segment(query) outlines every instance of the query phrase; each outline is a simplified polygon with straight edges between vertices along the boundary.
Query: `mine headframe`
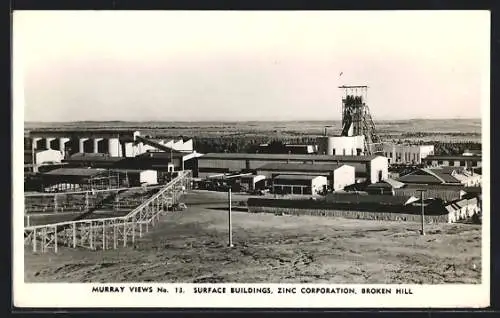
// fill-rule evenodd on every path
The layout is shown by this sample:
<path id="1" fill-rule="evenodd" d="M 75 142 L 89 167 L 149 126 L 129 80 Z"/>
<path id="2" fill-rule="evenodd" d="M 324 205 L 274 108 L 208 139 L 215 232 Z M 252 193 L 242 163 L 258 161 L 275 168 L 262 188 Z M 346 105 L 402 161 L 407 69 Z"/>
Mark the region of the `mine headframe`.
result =
<path id="1" fill-rule="evenodd" d="M 367 92 L 368 86 L 340 86 L 339 88 L 343 89 L 342 106 L 342 136 L 359 136 L 363 135 L 365 138 L 365 154 L 374 154 L 381 151 L 381 141 L 376 131 L 374 123 L 368 106 L 366 103 Z"/>

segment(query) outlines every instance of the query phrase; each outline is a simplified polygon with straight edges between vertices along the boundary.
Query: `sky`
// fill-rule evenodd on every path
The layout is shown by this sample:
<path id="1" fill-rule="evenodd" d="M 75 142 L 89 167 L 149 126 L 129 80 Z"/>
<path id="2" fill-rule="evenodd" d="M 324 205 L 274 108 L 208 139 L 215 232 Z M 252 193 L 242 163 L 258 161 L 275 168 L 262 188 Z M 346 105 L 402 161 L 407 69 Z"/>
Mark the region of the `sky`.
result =
<path id="1" fill-rule="evenodd" d="M 481 118 L 481 104 L 489 104 L 490 14 L 486 11 L 425 11 L 413 12 L 397 11 L 357 12 L 335 11 L 114 11 L 17 11 L 13 19 L 13 57 L 14 73 L 22 75 L 25 121 L 55 121 L 112 120 L 135 121 L 335 120 L 341 119 L 341 85 L 369 85 L 367 100 L 374 120 L 424 118 Z"/>

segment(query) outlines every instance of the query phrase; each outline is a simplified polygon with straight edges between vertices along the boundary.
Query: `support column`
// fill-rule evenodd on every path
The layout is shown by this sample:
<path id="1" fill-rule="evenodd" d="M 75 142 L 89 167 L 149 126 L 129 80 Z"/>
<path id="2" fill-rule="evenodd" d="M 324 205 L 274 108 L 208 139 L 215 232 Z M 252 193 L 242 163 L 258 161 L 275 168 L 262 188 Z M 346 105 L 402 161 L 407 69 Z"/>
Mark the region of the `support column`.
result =
<path id="1" fill-rule="evenodd" d="M 108 147 L 109 155 L 112 157 L 122 157 L 122 151 L 119 139 L 117 138 L 110 138 L 108 141 Z"/>
<path id="2" fill-rule="evenodd" d="M 90 138 L 80 138 L 79 141 L 79 151 L 80 153 L 84 153 L 85 152 L 84 149 L 85 151 L 84 145 L 85 141 L 86 141 Z"/>
<path id="3" fill-rule="evenodd" d="M 98 148 L 99 142 L 103 140 L 103 138 L 94 138 L 93 141 L 94 141 L 94 145 L 93 152 L 95 153 L 99 153 L 99 146 Z"/>
<path id="4" fill-rule="evenodd" d="M 51 137 L 47 137 L 46 140 L 46 149 L 51 149 L 51 142 L 57 138 Z"/>
<path id="5" fill-rule="evenodd" d="M 67 142 L 71 139 L 69 138 L 61 137 L 63 138 L 59 138 L 59 149 L 63 155 L 64 158 L 65 155 L 65 146 L 66 142 Z"/>
<path id="6" fill-rule="evenodd" d="M 36 137 L 32 139 L 32 148 L 33 150 L 38 149 L 37 144 L 38 141 L 42 139 L 43 138 Z"/>

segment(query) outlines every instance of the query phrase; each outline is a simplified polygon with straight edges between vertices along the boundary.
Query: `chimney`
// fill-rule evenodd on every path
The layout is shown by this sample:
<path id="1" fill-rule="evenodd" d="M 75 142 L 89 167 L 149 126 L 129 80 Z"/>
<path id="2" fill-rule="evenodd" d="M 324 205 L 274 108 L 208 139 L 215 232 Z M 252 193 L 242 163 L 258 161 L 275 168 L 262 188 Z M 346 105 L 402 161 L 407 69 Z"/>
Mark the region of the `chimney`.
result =
<path id="1" fill-rule="evenodd" d="M 327 136 L 327 127 L 324 127 L 324 136 Z"/>

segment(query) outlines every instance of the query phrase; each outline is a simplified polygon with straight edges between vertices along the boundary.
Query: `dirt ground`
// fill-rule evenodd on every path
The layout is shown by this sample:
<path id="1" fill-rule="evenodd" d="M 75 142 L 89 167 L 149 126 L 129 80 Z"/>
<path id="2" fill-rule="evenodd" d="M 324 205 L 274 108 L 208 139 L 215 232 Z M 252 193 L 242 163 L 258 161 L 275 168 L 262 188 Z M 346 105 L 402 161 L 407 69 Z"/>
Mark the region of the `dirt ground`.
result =
<path id="1" fill-rule="evenodd" d="M 183 197 L 189 210 L 168 214 L 162 222 L 132 247 L 105 251 L 92 251 L 63 248 L 58 253 L 36 254 L 25 247 L 25 282 L 132 282 L 235 283 L 419 283 L 481 283 L 481 226 L 468 224 L 441 224 L 427 225 L 427 235 L 419 236 L 419 223 L 388 222 L 305 216 L 275 216 L 271 214 L 254 214 L 238 211 L 237 201 L 232 214 L 234 248 L 228 248 L 228 212 L 222 208 L 227 207 L 226 194 L 196 191 Z M 244 197 L 233 195 L 234 200 L 238 201 Z"/>

